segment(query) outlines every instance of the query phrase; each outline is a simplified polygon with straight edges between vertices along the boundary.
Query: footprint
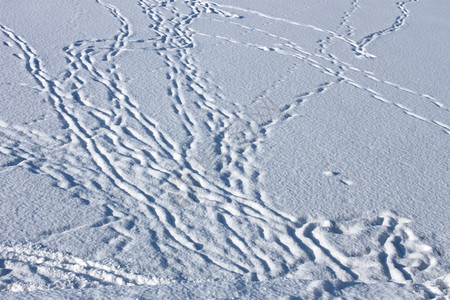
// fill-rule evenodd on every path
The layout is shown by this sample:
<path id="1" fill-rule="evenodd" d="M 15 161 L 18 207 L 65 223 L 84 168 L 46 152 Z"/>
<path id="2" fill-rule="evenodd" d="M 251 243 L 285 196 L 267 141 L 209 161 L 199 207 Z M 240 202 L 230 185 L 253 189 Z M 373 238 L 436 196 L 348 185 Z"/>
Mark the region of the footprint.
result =
<path id="1" fill-rule="evenodd" d="M 340 172 L 335 171 L 331 171 L 327 170 L 329 171 L 324 171 L 322 174 L 327 177 L 336 177 L 339 181 L 341 183 L 347 186 L 355 185 L 353 184 L 355 183 L 351 180 L 342 176 Z"/>
<path id="2" fill-rule="evenodd" d="M 339 172 L 331 171 L 324 171 L 323 174 L 324 175 L 328 177 L 337 176 L 341 174 Z"/>
<path id="3" fill-rule="evenodd" d="M 343 179 L 339 181 L 345 185 L 348 185 L 349 186 L 354 184 L 354 182 L 348 179 Z"/>

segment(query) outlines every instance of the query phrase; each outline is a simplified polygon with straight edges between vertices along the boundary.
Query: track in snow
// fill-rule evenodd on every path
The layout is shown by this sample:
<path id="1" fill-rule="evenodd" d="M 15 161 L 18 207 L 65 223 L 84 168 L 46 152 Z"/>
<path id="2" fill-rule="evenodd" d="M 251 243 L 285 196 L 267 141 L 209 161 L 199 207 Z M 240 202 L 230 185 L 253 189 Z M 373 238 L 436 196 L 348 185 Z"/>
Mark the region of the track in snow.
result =
<path id="1" fill-rule="evenodd" d="M 117 21 L 118 29 L 114 37 L 77 41 L 63 48 L 67 70 L 60 76 L 48 73 L 38 52 L 17 32 L 5 25 L 0 25 L 3 34 L 2 47 L 12 47 L 37 88 L 64 125 L 65 135 L 53 136 L 29 127 L 0 122 L 0 152 L 12 159 L 0 171 L 22 168 L 51 177 L 60 188 L 84 195 L 104 195 L 105 218 L 94 224 L 47 233 L 29 245 L 0 245 L 0 290 L 7 291 L 42 289 L 94 287 L 109 285 L 147 285 L 199 280 L 195 276 L 202 272 L 214 274 L 214 270 L 255 280 L 289 277 L 312 279 L 325 278 L 364 282 L 391 281 L 401 283 L 415 281 L 417 275 L 435 267 L 438 256 L 431 247 L 423 244 L 406 225 L 407 220 L 389 213 L 345 221 L 300 219 L 270 208 L 259 179 L 262 173 L 256 158 L 265 140 L 281 124 L 297 116 L 314 95 L 326 93 L 337 85 L 349 85 L 388 105 L 394 110 L 426 123 L 448 136 L 450 126 L 434 117 L 433 111 L 416 111 L 377 91 L 378 84 L 430 104 L 436 112 L 449 111 L 438 99 L 393 82 L 341 60 L 327 50 L 336 41 L 346 43 L 355 55 L 370 58 L 369 47 L 374 40 L 402 29 L 409 14 L 406 1 L 397 3 L 399 15 L 392 26 L 368 35 L 359 41 L 352 40 L 353 30 L 347 23 L 360 4 L 355 0 L 335 31 L 272 16 L 257 11 L 205 1 L 137 1 L 155 37 L 145 41 L 133 39 L 133 24 L 118 8 L 106 1 L 96 0 Z M 286 75 L 246 106 L 237 102 L 229 105 L 218 87 L 199 67 L 193 51 L 197 35 L 297 59 L 299 64 L 291 67 Z M 148 43 L 164 63 L 168 95 L 187 141 L 183 143 L 170 136 L 156 120 L 144 114 L 128 89 L 116 59 L 133 47 L 138 48 Z M 114 233 L 105 242 L 113 261 L 122 266 L 126 257 L 137 246 L 160 257 L 159 267 L 170 268 L 167 279 L 147 274 L 152 270 L 139 270 L 145 275 L 35 246 L 73 231 L 100 228 L 107 228 Z M 275 90 L 303 63 L 328 76 L 329 80 L 300 94 L 288 104 L 278 107 L 270 100 L 270 91 Z M 274 34 L 268 29 L 253 27 L 245 22 L 247 15 L 304 28 L 327 35 L 319 44 L 319 51 L 308 51 L 287 37 Z M 278 41 L 276 45 L 260 44 L 225 36 L 212 35 L 194 30 L 189 26 L 196 20 L 211 14 L 216 15 L 215 22 L 238 27 L 255 35 L 265 35 Z M 89 96 L 92 88 L 104 91 L 108 98 L 99 101 Z M 204 160 L 213 161 L 213 170 L 204 164 Z M 349 186 L 354 183 L 344 178 L 341 182 Z M 171 278 L 174 274 L 183 274 L 178 278 Z M 346 251 L 350 243 L 352 252 Z"/>

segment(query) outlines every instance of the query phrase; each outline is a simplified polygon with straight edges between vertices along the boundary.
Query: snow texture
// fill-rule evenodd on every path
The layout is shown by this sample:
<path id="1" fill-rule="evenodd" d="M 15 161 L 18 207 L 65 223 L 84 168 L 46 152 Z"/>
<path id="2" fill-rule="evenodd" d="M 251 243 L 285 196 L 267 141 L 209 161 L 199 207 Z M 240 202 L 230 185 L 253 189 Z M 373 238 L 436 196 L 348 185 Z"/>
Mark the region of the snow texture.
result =
<path id="1" fill-rule="evenodd" d="M 448 299 L 450 283 L 449 224 L 450 68 L 449 1 L 288 0 L 275 2 L 266 0 L 58 0 L 0 1 L 0 299 L 35 298 L 60 299 L 198 298 L 305 299 L 330 298 Z"/>

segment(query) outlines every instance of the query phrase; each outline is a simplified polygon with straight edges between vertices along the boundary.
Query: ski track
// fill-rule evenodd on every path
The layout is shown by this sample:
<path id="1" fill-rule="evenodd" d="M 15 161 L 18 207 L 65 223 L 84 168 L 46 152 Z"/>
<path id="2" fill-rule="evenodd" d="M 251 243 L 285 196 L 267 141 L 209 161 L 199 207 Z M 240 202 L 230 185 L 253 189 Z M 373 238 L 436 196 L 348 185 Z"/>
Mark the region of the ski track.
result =
<path id="1" fill-rule="evenodd" d="M 345 221 L 299 219 L 268 207 L 266 196 L 258 183 L 262 173 L 255 158 L 263 142 L 278 125 L 296 117 L 310 99 L 340 84 L 351 85 L 396 110 L 450 134 L 450 126 L 422 112 L 413 110 L 370 87 L 360 84 L 356 78 L 362 77 L 430 103 L 439 111 L 450 111 L 438 99 L 381 78 L 372 72 L 357 68 L 339 59 L 327 51 L 332 43 L 338 40 L 350 45 L 355 55 L 368 58 L 373 57 L 367 49 L 373 41 L 402 29 L 409 15 L 405 5 L 412 1 L 396 3 L 400 14 L 391 26 L 371 34 L 358 41 L 352 39 L 354 31 L 348 24 L 353 13 L 360 8 L 359 1 L 354 0 L 335 31 L 272 16 L 257 11 L 205 1 L 136 1 L 149 21 L 150 29 L 157 37 L 148 40 L 166 66 L 167 94 L 172 100 L 173 112 L 178 115 L 189 142 L 181 144 L 171 138 L 155 120 L 143 114 L 127 88 L 115 59 L 134 45 L 132 24 L 116 7 L 104 1 L 94 0 L 114 17 L 119 27 L 114 38 L 76 41 L 63 49 L 67 65 L 65 72 L 56 77 L 48 73 L 36 50 L 21 36 L 5 25 L 0 24 L 0 29 L 6 39 L 2 45 L 19 50 L 18 58 L 64 126 L 66 134 L 62 136 L 51 136 L 30 127 L 14 125 L 0 121 L 0 153 L 11 158 L 10 162 L 1 166 L 0 173 L 15 168 L 22 168 L 51 177 L 61 189 L 104 195 L 105 218 L 93 224 L 43 233 L 40 239 L 25 245 L 0 245 L 0 291 L 93 287 L 109 285 L 143 285 L 166 284 L 183 281 L 175 278 L 157 278 L 150 274 L 135 274 L 120 267 L 120 260 L 115 267 L 39 246 L 49 239 L 56 239 L 61 235 L 90 228 L 109 227 L 117 234 L 107 244 L 126 254 L 139 233 L 156 242 L 151 244 L 181 275 L 186 268 L 194 268 L 197 261 L 213 265 L 227 273 L 246 277 L 250 280 L 264 280 L 281 277 L 298 276 L 311 269 L 326 270 L 327 276 L 345 281 L 375 282 L 379 281 L 414 282 L 417 274 L 435 267 L 437 258 L 432 248 L 421 243 L 407 226 L 407 220 L 389 213 Z M 235 110 L 220 105 L 226 101 L 221 90 L 199 67 L 192 50 L 196 47 L 195 36 L 203 36 L 298 59 L 297 63 L 247 106 L 234 102 Z M 270 99 L 270 95 L 302 64 L 306 64 L 329 76 L 329 80 L 302 92 L 289 103 L 278 108 Z M 319 44 L 319 52 L 310 53 L 290 39 L 244 23 L 245 16 L 250 14 L 265 19 L 302 27 L 327 35 Z M 223 36 L 215 36 L 193 30 L 189 25 L 199 18 L 205 18 L 214 14 L 214 21 L 229 26 L 236 26 L 277 39 L 280 43 L 276 45 L 261 45 Z M 94 102 L 85 86 L 88 82 L 108 93 L 107 105 Z M 211 170 L 201 160 L 202 155 L 215 163 Z M 187 255 L 183 262 L 175 260 L 181 251 Z M 352 243 L 355 252 L 349 254 L 345 243 Z M 186 281 L 196 282 L 192 274 L 186 274 Z"/>

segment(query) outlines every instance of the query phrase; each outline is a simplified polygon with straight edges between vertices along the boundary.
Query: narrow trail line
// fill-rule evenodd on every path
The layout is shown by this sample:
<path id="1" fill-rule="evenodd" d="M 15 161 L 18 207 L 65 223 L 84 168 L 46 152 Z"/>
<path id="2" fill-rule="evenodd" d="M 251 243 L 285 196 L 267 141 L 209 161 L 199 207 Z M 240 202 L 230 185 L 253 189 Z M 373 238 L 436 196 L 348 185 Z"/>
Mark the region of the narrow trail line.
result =
<path id="1" fill-rule="evenodd" d="M 359 1 L 357 0 L 353 0 L 351 3 L 351 8 L 348 10 L 344 12 L 336 32 L 340 32 L 345 29 L 345 35 L 349 37 L 353 36 L 354 32 L 354 29 L 350 26 L 348 24 L 351 19 L 352 15 L 359 9 L 360 9 Z M 327 52 L 327 48 L 329 48 L 329 46 L 333 44 L 334 40 L 334 36 L 330 35 L 325 38 L 320 40 L 319 41 L 319 52 L 324 55 L 328 55 Z"/>
<path id="2" fill-rule="evenodd" d="M 85 228 L 107 228 L 115 234 L 104 240 L 116 267 L 65 253 L 42 249 L 37 246 L 62 235 L 64 230 L 49 233 L 27 245 L 0 245 L 0 291 L 93 287 L 111 285 L 151 285 L 186 281 L 195 282 L 200 273 L 206 278 L 244 277 L 249 280 L 297 277 L 309 274 L 346 281 L 372 282 L 383 281 L 404 282 L 420 280 L 421 274 L 436 267 L 438 257 L 431 247 L 423 244 L 406 225 L 408 221 L 390 213 L 343 221 L 298 218 L 271 208 L 260 182 L 261 170 L 257 158 L 263 143 L 276 126 L 296 116 L 299 109 L 315 95 L 328 92 L 337 84 L 349 84 L 402 111 L 449 133 L 450 128 L 442 122 L 426 118 L 353 79 L 353 73 L 378 81 L 437 103 L 434 98 L 379 79 L 375 74 L 354 67 L 326 52 L 327 45 L 337 38 L 354 47 L 355 53 L 370 57 L 365 48 L 376 36 L 360 43 L 353 41 L 348 33 L 340 34 L 359 2 L 353 1 L 352 11 L 346 12 L 337 32 L 271 16 L 255 11 L 203 1 L 158 1 L 140 0 L 136 2 L 149 21 L 149 30 L 157 37 L 148 41 L 165 66 L 166 91 L 172 102 L 171 107 L 181 122 L 180 132 L 184 133 L 187 142 L 179 142 L 168 134 L 157 121 L 144 114 L 128 89 L 118 61 L 131 45 L 140 47 L 133 38 L 133 26 L 117 7 L 104 1 L 94 0 L 97 4 L 106 9 L 118 24 L 117 33 L 111 38 L 76 41 L 63 48 L 67 66 L 59 79 L 46 71 L 42 59 L 26 40 L 7 26 L 0 24 L 0 30 L 19 54 L 22 64 L 63 125 L 64 136 L 52 136 L 25 126 L 18 126 L 0 121 L 0 152 L 13 160 L 1 166 L 0 173 L 19 167 L 51 177 L 64 190 L 79 190 L 88 195 L 101 194 L 105 217 Z M 298 65 L 289 68 L 283 76 L 246 107 L 225 98 L 220 87 L 202 70 L 195 54 L 196 36 L 205 36 L 298 59 Z M 312 87 L 284 106 L 278 107 L 268 100 L 269 112 L 254 118 L 258 105 L 301 65 L 306 63 L 332 79 Z M 237 11 L 327 34 L 320 53 L 309 53 L 288 38 L 275 35 L 269 31 L 241 24 L 241 16 L 229 11 Z M 220 21 L 274 37 L 282 41 L 282 46 L 261 45 L 195 31 L 189 26 L 196 20 L 210 15 L 219 16 Z M 157 253 L 161 260 L 153 266 L 140 265 L 141 256 L 135 258 L 137 272 L 129 272 L 120 268 L 137 247 L 143 253 Z M 103 91 L 108 99 L 94 99 L 92 88 Z M 170 271 L 167 279 L 159 276 Z M 347 252 L 349 243 L 354 250 Z M 443 105 L 437 109 L 448 110 Z"/>
<path id="3" fill-rule="evenodd" d="M 392 105 L 392 109 L 399 109 L 404 113 L 419 120 L 424 121 L 440 129 L 447 134 L 449 134 L 449 125 L 442 121 L 423 116 L 421 112 L 416 112 L 408 108 L 394 100 L 389 100 L 389 97 L 371 87 L 360 84 L 356 78 L 360 76 L 371 81 L 391 87 L 402 93 L 407 93 L 413 95 L 433 104 L 438 109 L 446 112 L 450 111 L 442 102 L 427 94 L 421 93 L 382 78 L 371 71 L 360 69 L 326 52 L 327 47 L 333 42 L 335 36 L 331 35 L 323 40 L 319 41 L 321 49 L 318 53 L 312 53 L 305 50 L 305 49 L 288 38 L 276 35 L 262 29 L 248 26 L 232 21 L 213 20 L 213 21 L 233 25 L 278 39 L 282 41 L 282 46 L 262 45 L 236 40 L 222 36 L 215 36 L 199 32 L 195 32 L 201 36 L 209 37 L 248 47 L 255 48 L 262 51 L 271 52 L 296 58 L 306 62 L 312 67 L 318 69 L 324 74 L 334 77 L 334 82 L 346 83 L 371 95 L 373 99 Z M 358 2 L 353 0 L 351 10 L 344 13 L 343 20 L 339 26 L 338 31 L 348 22 L 351 16 L 359 7 Z M 324 41 L 327 41 L 328 46 L 325 46 Z M 296 107 L 295 102 L 291 107 Z"/>
<path id="4" fill-rule="evenodd" d="M 400 13 L 401 14 L 397 17 L 392 25 L 386 28 L 372 33 L 364 37 L 359 41 L 357 43 L 357 54 L 366 52 L 367 47 L 378 38 L 394 33 L 402 29 L 403 26 L 405 26 L 407 18 L 410 16 L 410 12 L 406 7 L 406 5 L 414 2 L 418 2 L 420 0 L 409 0 L 407 1 L 400 1 L 396 2 L 396 6 Z"/>
<path id="5" fill-rule="evenodd" d="M 243 13 L 253 14 L 266 19 L 277 21 L 285 23 L 292 25 L 311 29 L 318 32 L 323 33 L 330 34 L 332 37 L 343 41 L 352 47 L 353 51 L 358 55 L 370 58 L 375 56 L 365 51 L 364 47 L 359 47 L 358 43 L 347 37 L 330 30 L 321 28 L 311 24 L 306 24 L 291 20 L 273 16 L 257 11 L 236 6 L 219 4 L 212 2 L 208 2 L 215 6 L 245 12 Z"/>

